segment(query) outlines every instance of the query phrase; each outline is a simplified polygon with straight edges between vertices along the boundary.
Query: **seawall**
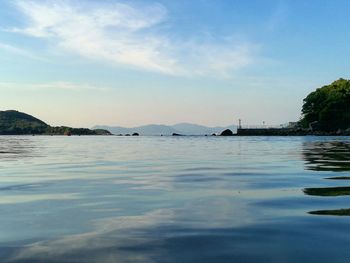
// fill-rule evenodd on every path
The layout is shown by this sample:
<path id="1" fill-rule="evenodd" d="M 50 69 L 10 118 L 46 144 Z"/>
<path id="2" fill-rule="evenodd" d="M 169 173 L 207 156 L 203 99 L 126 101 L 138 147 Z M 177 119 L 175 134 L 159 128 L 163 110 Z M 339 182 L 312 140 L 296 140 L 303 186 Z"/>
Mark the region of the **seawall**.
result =
<path id="1" fill-rule="evenodd" d="M 306 131 L 287 128 L 239 128 L 237 130 L 237 135 L 240 136 L 298 136 L 305 135 L 309 134 Z"/>

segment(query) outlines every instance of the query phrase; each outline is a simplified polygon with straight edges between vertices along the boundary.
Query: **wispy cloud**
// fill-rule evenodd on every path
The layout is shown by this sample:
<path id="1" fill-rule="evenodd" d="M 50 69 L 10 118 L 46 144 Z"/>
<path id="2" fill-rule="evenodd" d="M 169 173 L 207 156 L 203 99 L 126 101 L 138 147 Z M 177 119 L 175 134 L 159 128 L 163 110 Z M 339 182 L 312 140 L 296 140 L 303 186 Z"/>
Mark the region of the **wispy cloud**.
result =
<path id="1" fill-rule="evenodd" d="M 76 91 L 86 90 L 97 91 L 103 91 L 112 89 L 109 87 L 104 87 L 87 84 L 71 83 L 73 82 L 56 81 L 58 82 L 40 83 L 29 83 L 7 82 L 0 82 L 0 90 L 5 90 L 9 89 L 14 90 L 55 90 Z"/>
<path id="2" fill-rule="evenodd" d="M 273 32 L 279 29 L 283 28 L 283 26 L 285 23 L 288 17 L 289 13 L 289 8 L 286 1 L 279 1 L 273 11 L 269 18 L 266 22 L 265 25 L 265 30 L 267 30 L 269 32 Z"/>
<path id="3" fill-rule="evenodd" d="M 200 75 L 213 74 L 227 75 L 231 72 L 253 63 L 256 49 L 255 45 L 230 40 L 210 41 L 187 39 L 178 39 L 170 34 L 159 29 L 169 16 L 165 7 L 157 3 L 140 6 L 135 4 L 114 2 L 102 2 L 97 3 L 65 0 L 66 1 L 54 1 L 18 0 L 17 5 L 18 9 L 28 18 L 27 26 L 20 28 L 14 28 L 10 31 L 50 40 L 58 47 L 90 59 L 108 61 L 114 64 L 137 68 L 145 70 L 175 75 L 189 75 L 196 74 Z"/>
<path id="4" fill-rule="evenodd" d="M 43 61 L 47 61 L 46 60 L 28 51 L 15 46 L 3 43 L 0 42 L 0 50 L 4 50 L 7 52 L 13 53 L 20 56 L 28 58 L 35 60 Z"/>

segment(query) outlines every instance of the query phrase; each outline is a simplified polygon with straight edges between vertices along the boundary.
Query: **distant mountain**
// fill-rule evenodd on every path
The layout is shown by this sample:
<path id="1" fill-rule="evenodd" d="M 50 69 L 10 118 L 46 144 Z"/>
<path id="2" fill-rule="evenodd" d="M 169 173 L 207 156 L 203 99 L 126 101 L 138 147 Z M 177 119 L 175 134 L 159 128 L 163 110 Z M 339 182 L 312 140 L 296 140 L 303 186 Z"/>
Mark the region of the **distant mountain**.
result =
<path id="1" fill-rule="evenodd" d="M 131 128 L 127 128 L 118 126 L 110 126 L 98 125 L 93 127 L 93 129 L 105 129 L 109 131 L 114 134 L 131 134 L 136 132 L 142 135 L 172 135 L 173 133 L 187 135 L 209 135 L 215 133 L 220 133 L 226 129 L 230 129 L 234 132 L 236 132 L 237 126 L 233 125 L 225 127 L 209 127 L 201 125 L 194 124 L 188 123 L 181 123 L 173 125 L 159 125 L 153 124 L 135 127 Z"/>
<path id="2" fill-rule="evenodd" d="M 109 135 L 110 132 L 100 129 L 91 130 L 86 128 L 74 128 L 62 126 L 60 127 L 53 127 L 38 119 L 30 115 L 25 113 L 12 110 L 5 111 L 0 111 L 0 135 L 24 135 L 28 134 L 45 135 L 43 134 L 52 135 L 65 135 L 63 134 L 72 135 Z"/>
<path id="3" fill-rule="evenodd" d="M 107 130 L 116 135 L 123 134 L 121 135 L 129 134 L 138 133 L 141 135 L 171 135 L 174 133 L 180 133 L 180 131 L 178 131 L 170 126 L 165 125 L 161 125 L 151 124 L 152 125 L 148 125 L 140 126 L 132 128 L 128 128 L 116 126 L 108 126 L 98 125 L 93 127 L 93 129 L 103 129 Z"/>

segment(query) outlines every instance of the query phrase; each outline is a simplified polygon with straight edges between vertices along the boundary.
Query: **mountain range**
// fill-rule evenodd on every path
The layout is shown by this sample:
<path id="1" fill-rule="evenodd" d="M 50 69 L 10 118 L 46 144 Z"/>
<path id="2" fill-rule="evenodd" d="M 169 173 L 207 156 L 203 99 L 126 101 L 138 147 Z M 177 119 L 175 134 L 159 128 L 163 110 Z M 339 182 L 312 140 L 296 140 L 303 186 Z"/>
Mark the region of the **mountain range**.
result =
<path id="1" fill-rule="evenodd" d="M 218 134 L 227 129 L 229 129 L 234 132 L 238 129 L 234 124 L 226 127 L 208 127 L 206 126 L 188 123 L 181 123 L 173 125 L 165 125 L 153 124 L 129 128 L 114 126 L 109 126 L 99 125 L 92 128 L 94 129 L 80 128 L 75 128 L 63 126 L 55 127 L 49 125 L 43 121 L 28 114 L 14 110 L 7 110 L 5 111 L 0 111 L 0 135 L 22 135 L 26 134 L 57 135 L 62 135 L 66 134 L 73 135 L 109 135 L 112 133 L 118 135 L 134 134 L 136 133 L 140 135 L 171 135 L 175 134 L 188 135 L 205 135 Z"/>
<path id="2" fill-rule="evenodd" d="M 189 123 L 177 123 L 179 124 L 171 125 L 151 124 L 129 128 L 117 126 L 113 126 L 99 125 L 94 126 L 93 129 L 104 129 L 109 131 L 114 134 L 118 135 L 123 134 L 121 135 L 137 133 L 141 135 L 171 135 L 175 133 L 183 135 L 210 135 L 214 133 L 217 134 L 221 133 L 223 130 L 228 129 L 232 130 L 234 133 L 238 127 L 236 125 L 232 125 L 224 127 L 216 126 L 218 127 L 209 127 L 201 125 Z"/>

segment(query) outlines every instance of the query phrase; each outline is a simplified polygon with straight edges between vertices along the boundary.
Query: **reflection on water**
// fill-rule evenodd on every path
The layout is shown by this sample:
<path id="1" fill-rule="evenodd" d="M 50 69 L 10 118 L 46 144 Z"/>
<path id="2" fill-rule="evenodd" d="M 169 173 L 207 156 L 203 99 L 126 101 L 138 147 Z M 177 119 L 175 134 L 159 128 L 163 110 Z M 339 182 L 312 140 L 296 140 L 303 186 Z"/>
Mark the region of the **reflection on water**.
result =
<path id="1" fill-rule="evenodd" d="M 69 261 L 73 258 L 78 258 L 80 262 L 151 262 L 152 254 L 150 253 L 133 253 L 126 253 L 124 250 L 130 246 L 136 247 L 146 245 L 150 242 L 157 242 L 157 236 L 149 236 L 147 239 L 139 237 L 144 229 L 167 224 L 171 219 L 172 211 L 165 211 L 159 210 L 140 216 L 125 216 L 103 219 L 94 221 L 94 229 L 85 233 L 65 236 L 61 238 L 43 242 L 43 241 L 36 242 L 27 247 L 22 248 L 15 254 L 11 260 L 13 262 L 19 262 L 30 259 L 34 262 L 46 262 L 51 259 L 59 259 L 63 262 Z"/>
<path id="2" fill-rule="evenodd" d="M 306 188 L 304 189 L 304 193 L 308 195 L 321 196 L 339 196 L 350 195 L 350 187 L 327 187 L 325 188 Z"/>
<path id="3" fill-rule="evenodd" d="M 350 142 L 346 139 L 342 140 L 337 140 L 309 142 L 304 143 L 303 148 L 303 154 L 306 164 L 307 169 L 318 171 L 344 172 L 350 171 Z M 331 186 L 327 187 L 311 188 L 306 188 L 303 190 L 306 195 L 325 197 L 333 197 L 346 196 L 350 195 L 350 186 Z M 350 209 L 346 208 L 341 209 L 321 210 L 310 211 L 309 214 L 318 215 L 345 216 L 350 216 Z M 344 176 L 329 176 L 324 179 L 345 182 L 350 179 L 347 172 Z"/>
<path id="4" fill-rule="evenodd" d="M 307 169 L 318 171 L 350 171 L 350 143 L 348 140 L 344 141 L 332 140 L 334 141 L 308 141 L 303 144 L 303 156 L 305 160 Z"/>
<path id="5" fill-rule="evenodd" d="M 325 179 L 334 180 L 350 180 L 350 177 L 348 176 L 337 176 L 333 177 L 329 177 Z"/>
<path id="6" fill-rule="evenodd" d="M 36 146 L 35 141 L 31 140 L 29 136 L 25 137 L 25 136 L 20 137 L 4 136 L 0 136 L 0 160 L 5 159 L 15 159 L 33 156 L 36 152 Z"/>
<path id="7" fill-rule="evenodd" d="M 311 214 L 316 215 L 323 215 L 340 216 L 350 216 L 350 209 L 339 209 L 335 210 L 322 210 L 308 212 Z"/>
<path id="8" fill-rule="evenodd" d="M 1 262 L 29 263 L 46 262 L 239 262 L 347 262 L 350 252 L 348 248 L 350 224 L 342 215 L 350 215 L 348 208 L 350 187 L 343 185 L 350 176 L 346 167 L 349 145 L 349 138 L 315 137 L 239 137 L 226 138 L 200 137 L 63 137 L 17 137 L 0 137 L 1 146 L 0 161 L 0 252 Z"/>

